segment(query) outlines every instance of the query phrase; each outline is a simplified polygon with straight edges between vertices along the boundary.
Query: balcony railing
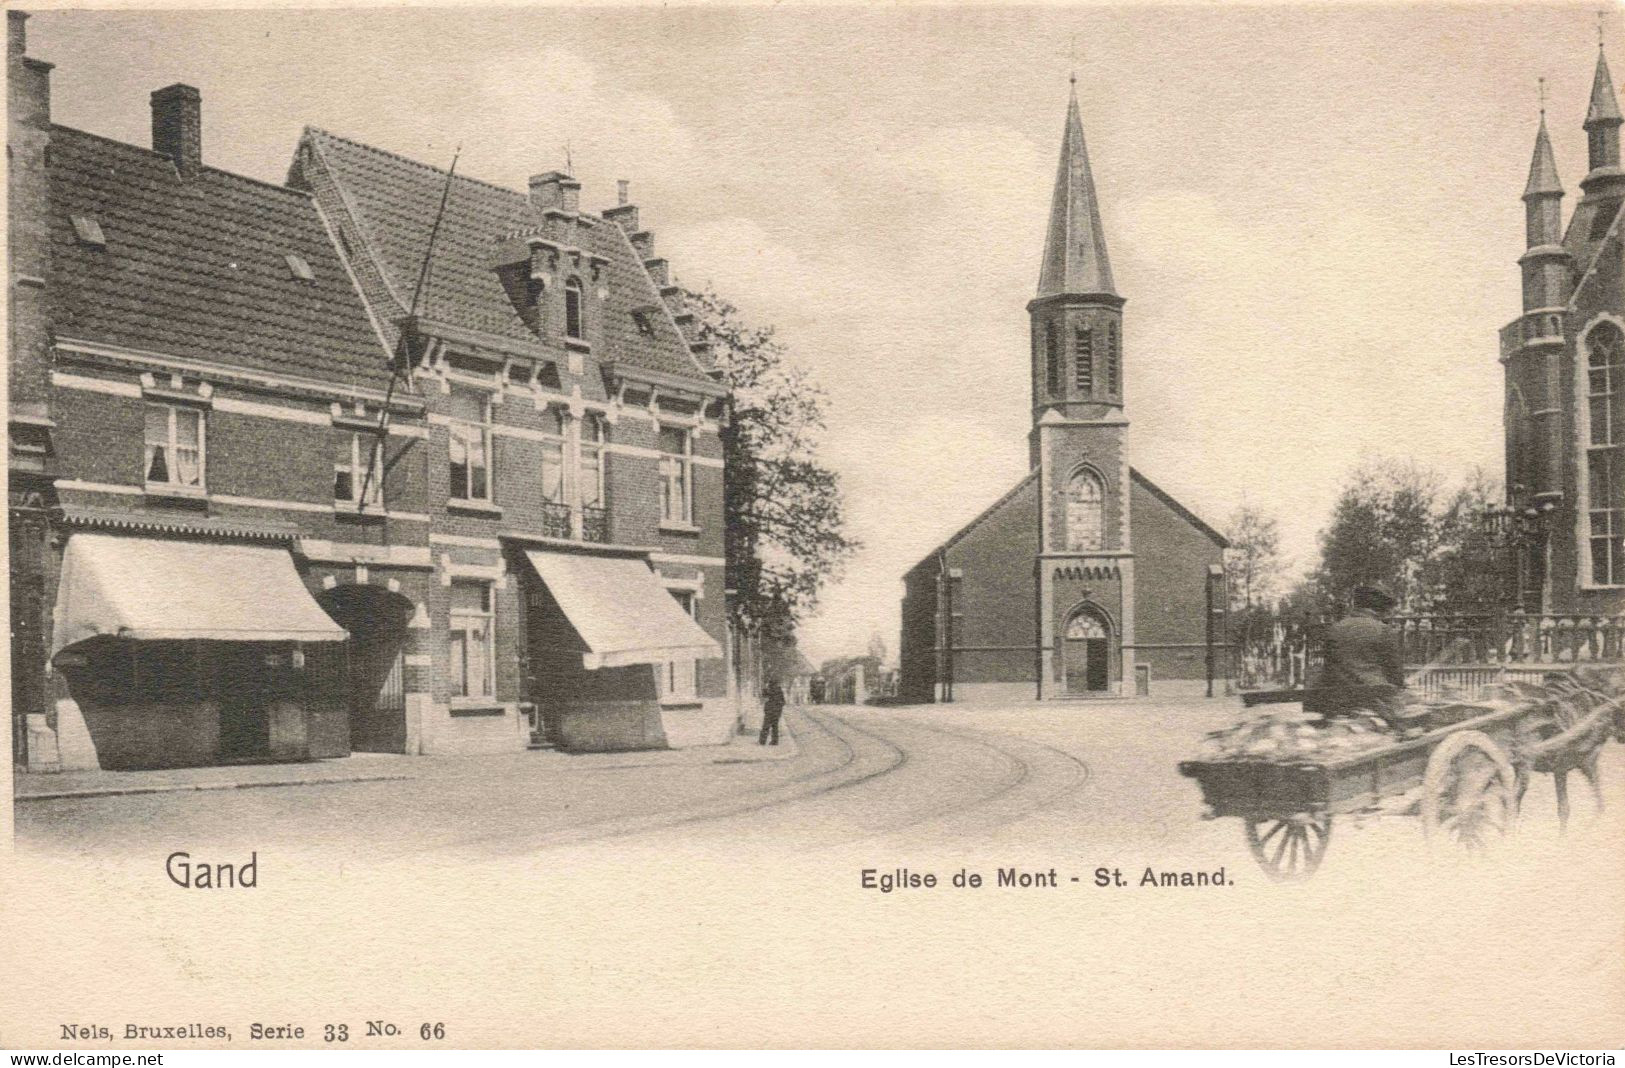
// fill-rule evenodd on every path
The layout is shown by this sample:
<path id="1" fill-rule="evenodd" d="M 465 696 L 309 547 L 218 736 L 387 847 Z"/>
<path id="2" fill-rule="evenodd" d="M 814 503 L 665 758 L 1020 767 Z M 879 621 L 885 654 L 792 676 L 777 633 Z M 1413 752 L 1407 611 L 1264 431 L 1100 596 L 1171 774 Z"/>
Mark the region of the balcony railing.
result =
<path id="1" fill-rule="evenodd" d="M 586 506 L 581 509 L 582 523 L 582 540 L 597 543 L 606 543 L 610 540 L 607 508 Z"/>
<path id="2" fill-rule="evenodd" d="M 572 509 L 568 504 L 548 501 L 543 503 L 542 518 L 542 532 L 545 536 L 563 539 L 570 539 L 574 537 L 572 519 Z"/>

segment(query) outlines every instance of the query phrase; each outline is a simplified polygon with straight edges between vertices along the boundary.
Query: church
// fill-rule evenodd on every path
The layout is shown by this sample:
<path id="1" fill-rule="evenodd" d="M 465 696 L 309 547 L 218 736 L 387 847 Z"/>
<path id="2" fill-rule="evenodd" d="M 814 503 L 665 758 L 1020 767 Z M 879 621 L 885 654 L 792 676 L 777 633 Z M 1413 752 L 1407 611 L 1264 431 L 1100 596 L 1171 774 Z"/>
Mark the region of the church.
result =
<path id="1" fill-rule="evenodd" d="M 1128 348 L 1124 327 L 1125 298 L 1115 288 L 1073 80 L 1037 292 L 1027 306 L 1031 329 L 1029 473 L 980 515 L 928 554 L 904 575 L 900 697 L 916 702 L 1090 698 L 1139 693 L 1197 692 L 1225 668 L 1223 536 L 1132 466 L 1128 440 Z"/>
<path id="2" fill-rule="evenodd" d="M 1513 551 L 1509 599 L 1528 613 L 1612 616 L 1625 611 L 1625 261 L 1619 218 L 1625 187 L 1620 151 L 1622 117 L 1606 59 L 1599 49 L 1584 125 L 1589 167 L 1566 227 L 1563 223 L 1563 190 L 1543 108 L 1523 198 L 1526 208 L 1525 250 L 1520 258 L 1523 312 L 1500 331 L 1500 361 L 1504 369 L 1507 512 Z"/>

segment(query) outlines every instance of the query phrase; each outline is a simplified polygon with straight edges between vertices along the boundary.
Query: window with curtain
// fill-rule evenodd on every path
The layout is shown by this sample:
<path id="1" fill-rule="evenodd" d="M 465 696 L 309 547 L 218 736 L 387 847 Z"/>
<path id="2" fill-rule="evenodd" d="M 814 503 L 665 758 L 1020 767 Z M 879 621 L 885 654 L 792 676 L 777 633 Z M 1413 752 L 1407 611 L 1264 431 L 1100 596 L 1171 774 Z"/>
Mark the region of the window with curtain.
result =
<path id="1" fill-rule="evenodd" d="M 605 507 L 605 466 L 604 461 L 607 438 L 605 421 L 601 415 L 589 413 L 579 422 L 579 484 L 580 502 L 583 507 L 596 508 Z"/>
<path id="2" fill-rule="evenodd" d="M 1592 584 L 1609 586 L 1625 585 L 1625 335 L 1616 324 L 1605 322 L 1592 329 L 1587 338 L 1587 416 L 1586 483 Z"/>
<path id="3" fill-rule="evenodd" d="M 1066 531 L 1068 551 L 1092 551 L 1104 548 L 1104 488 L 1100 477 L 1086 468 L 1074 474 L 1069 481 L 1066 492 Z"/>
<path id="4" fill-rule="evenodd" d="M 337 440 L 334 468 L 334 500 L 340 502 L 361 503 L 365 493 L 365 503 L 370 506 L 382 505 L 382 487 L 384 476 L 382 444 L 377 435 L 369 432 L 356 431 L 339 435 Z"/>
<path id="5" fill-rule="evenodd" d="M 566 430 L 563 417 L 558 408 L 549 405 L 542 413 L 542 425 L 541 430 L 545 437 L 540 443 L 541 451 L 540 473 L 542 497 L 547 503 L 562 504 L 567 503 L 567 490 L 565 474 Z"/>
<path id="6" fill-rule="evenodd" d="M 486 392 L 454 385 L 448 399 L 449 415 L 453 421 L 449 428 L 449 470 L 450 496 L 455 499 L 489 502 L 492 498 L 490 452 L 491 438 L 489 400 Z"/>
<path id="7" fill-rule="evenodd" d="M 451 689 L 454 696 L 469 697 L 490 697 L 494 694 L 493 611 L 491 582 L 454 580 L 451 586 L 450 627 L 449 636 Z"/>
<path id="8" fill-rule="evenodd" d="M 662 520 L 672 523 L 687 524 L 692 523 L 692 437 L 690 429 L 663 425 L 659 431 L 659 471 L 662 499 Z"/>
<path id="9" fill-rule="evenodd" d="M 145 480 L 148 484 L 201 490 L 204 485 L 204 415 L 202 410 L 180 405 L 148 403 L 145 415 Z"/>

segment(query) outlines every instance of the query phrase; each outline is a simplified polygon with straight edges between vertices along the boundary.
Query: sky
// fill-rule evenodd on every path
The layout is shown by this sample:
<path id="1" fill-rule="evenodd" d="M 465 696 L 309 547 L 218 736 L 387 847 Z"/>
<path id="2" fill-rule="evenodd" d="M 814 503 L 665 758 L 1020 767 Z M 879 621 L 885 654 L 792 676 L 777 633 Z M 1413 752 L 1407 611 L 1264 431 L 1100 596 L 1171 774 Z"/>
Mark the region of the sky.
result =
<path id="1" fill-rule="evenodd" d="M 610 207 L 621 178 L 682 284 L 712 287 L 778 336 L 829 394 L 822 458 L 842 476 L 852 534 L 865 544 L 801 632 L 813 660 L 862 651 L 877 630 L 895 657 L 902 573 L 1025 475 L 1030 420 L 1028 302 L 1034 293 L 1073 69 L 1117 287 L 1125 298 L 1125 385 L 1132 463 L 1216 527 L 1244 502 L 1278 517 L 1290 567 L 1307 569 L 1344 476 L 1366 454 L 1413 459 L 1457 480 L 1476 464 L 1499 473 L 1501 388 L 1495 331 L 1518 314 L 1523 191 L 1538 119 L 1537 77 L 1547 78 L 1549 128 L 1571 207 L 1586 163 L 1582 123 L 1597 49 L 1596 7 L 1455 5 L 1370 7 L 737 7 L 496 8 L 138 13 L 41 11 L 29 22 L 30 54 L 52 62 L 55 121 L 142 145 L 150 140 L 149 91 L 182 80 L 202 90 L 206 163 L 280 182 L 306 124 L 444 167 L 461 144 L 460 173 L 524 190 L 528 176 L 573 162 L 586 209 Z M 1604 34 L 1618 41 L 1625 23 L 1610 6 Z M 1625 75 L 1625 39 L 1613 59 Z"/>

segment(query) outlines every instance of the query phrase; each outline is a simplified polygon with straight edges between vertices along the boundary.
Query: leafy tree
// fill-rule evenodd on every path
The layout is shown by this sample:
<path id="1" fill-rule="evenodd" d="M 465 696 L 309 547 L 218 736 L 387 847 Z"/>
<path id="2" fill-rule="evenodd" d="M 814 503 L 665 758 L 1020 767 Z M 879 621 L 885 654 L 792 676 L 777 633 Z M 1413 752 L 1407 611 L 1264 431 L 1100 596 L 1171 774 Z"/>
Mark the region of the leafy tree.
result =
<path id="1" fill-rule="evenodd" d="M 1454 492 L 1447 494 L 1437 474 L 1411 463 L 1367 457 L 1352 473 L 1334 508 L 1331 522 L 1321 536 L 1321 560 L 1308 585 L 1295 599 L 1297 608 L 1322 613 L 1360 584 L 1386 587 L 1399 599 L 1399 611 L 1492 611 L 1505 595 L 1499 546 L 1483 521 L 1485 511 L 1501 499 L 1498 484 L 1480 469 L 1474 469 Z"/>
<path id="2" fill-rule="evenodd" d="M 1502 502 L 1501 485 L 1481 468 L 1475 468 L 1437 515 L 1437 550 L 1422 572 L 1435 610 L 1454 612 L 1489 612 L 1502 605 L 1507 595 L 1501 546 L 1484 521 L 1485 512 Z"/>
<path id="3" fill-rule="evenodd" d="M 1441 491 L 1436 474 L 1413 463 L 1369 456 L 1356 467 L 1334 506 L 1331 523 L 1320 537 L 1321 561 L 1311 580 L 1317 588 L 1317 600 L 1343 601 L 1357 585 L 1375 585 L 1388 588 L 1398 600 L 1400 611 L 1425 609 L 1431 601 L 1424 572 L 1438 548 L 1438 525 L 1434 514 Z"/>
<path id="4" fill-rule="evenodd" d="M 818 435 L 824 428 L 825 393 L 789 357 L 771 328 L 747 324 L 736 307 L 711 291 L 685 293 L 687 307 L 696 313 L 699 339 L 709 343 L 715 362 L 731 392 L 721 433 L 724 451 L 727 584 L 735 593 L 729 608 L 735 625 L 774 641 L 790 641 L 797 623 L 815 604 L 826 583 L 836 578 L 859 543 L 847 535 L 838 476 L 815 458 Z"/>
<path id="5" fill-rule="evenodd" d="M 1279 545 L 1278 520 L 1253 506 L 1243 503 L 1232 515 L 1224 533 L 1230 545 L 1224 556 L 1231 611 L 1240 614 L 1254 606 L 1270 607 L 1277 600 L 1283 567 Z"/>

